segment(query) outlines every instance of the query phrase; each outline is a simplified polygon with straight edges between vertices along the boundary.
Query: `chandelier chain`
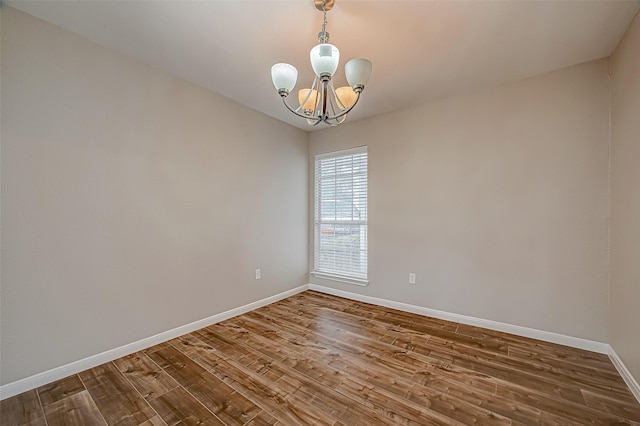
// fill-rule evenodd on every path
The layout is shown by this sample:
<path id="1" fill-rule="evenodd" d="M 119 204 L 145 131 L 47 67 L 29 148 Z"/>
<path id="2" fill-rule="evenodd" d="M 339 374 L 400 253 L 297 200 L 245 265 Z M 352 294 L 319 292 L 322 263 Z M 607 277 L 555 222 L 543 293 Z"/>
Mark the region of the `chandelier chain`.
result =
<path id="1" fill-rule="evenodd" d="M 322 32 L 326 34 L 327 17 L 326 4 L 326 0 L 323 0 L 322 5 L 323 15 L 323 19 Z"/>

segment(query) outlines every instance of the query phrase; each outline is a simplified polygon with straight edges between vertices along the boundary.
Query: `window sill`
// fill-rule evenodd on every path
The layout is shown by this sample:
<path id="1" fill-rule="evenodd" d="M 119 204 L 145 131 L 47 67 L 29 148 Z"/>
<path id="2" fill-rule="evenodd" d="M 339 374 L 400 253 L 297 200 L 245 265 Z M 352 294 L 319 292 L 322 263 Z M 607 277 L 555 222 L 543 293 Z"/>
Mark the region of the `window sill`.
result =
<path id="1" fill-rule="evenodd" d="M 368 286 L 369 282 L 370 281 L 362 279 L 350 277 L 321 272 L 313 271 L 311 273 L 314 277 L 324 279 L 346 283 L 351 284 L 362 286 Z"/>

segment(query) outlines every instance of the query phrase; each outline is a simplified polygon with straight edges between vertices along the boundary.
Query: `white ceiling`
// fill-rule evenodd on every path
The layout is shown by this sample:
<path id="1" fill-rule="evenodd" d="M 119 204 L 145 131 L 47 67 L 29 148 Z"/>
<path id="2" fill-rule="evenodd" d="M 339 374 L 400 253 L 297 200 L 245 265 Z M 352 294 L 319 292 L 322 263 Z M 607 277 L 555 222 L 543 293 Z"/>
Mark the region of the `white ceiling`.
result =
<path id="1" fill-rule="evenodd" d="M 366 57 L 374 63 L 372 77 L 349 121 L 371 116 L 459 93 L 515 80 L 610 55 L 640 6 L 638 1 L 372 1 L 336 0 L 335 7 L 327 15 L 331 42 L 340 49 L 341 66 L 336 74 L 336 87 L 345 82 L 343 64 L 353 57 Z M 323 14 L 314 8 L 312 0 L 250 1 L 241 0 L 193 1 L 8 1 L 4 3 L 200 85 L 249 107 L 306 130 L 315 129 L 285 110 L 271 82 L 270 69 L 275 62 L 289 62 L 299 69 L 298 88 L 311 83 L 313 75 L 309 61 L 309 50 L 315 45 Z"/>

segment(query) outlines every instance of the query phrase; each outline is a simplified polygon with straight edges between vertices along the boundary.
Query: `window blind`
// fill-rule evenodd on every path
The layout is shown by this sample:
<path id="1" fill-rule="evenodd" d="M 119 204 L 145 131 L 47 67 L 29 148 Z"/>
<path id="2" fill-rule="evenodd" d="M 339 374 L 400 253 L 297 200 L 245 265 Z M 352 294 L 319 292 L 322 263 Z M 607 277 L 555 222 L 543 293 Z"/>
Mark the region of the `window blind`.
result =
<path id="1" fill-rule="evenodd" d="M 367 236 L 367 146 L 316 156 L 315 163 L 315 259 L 314 272 L 337 277 L 352 278 L 358 280 L 367 280 L 368 245 Z"/>

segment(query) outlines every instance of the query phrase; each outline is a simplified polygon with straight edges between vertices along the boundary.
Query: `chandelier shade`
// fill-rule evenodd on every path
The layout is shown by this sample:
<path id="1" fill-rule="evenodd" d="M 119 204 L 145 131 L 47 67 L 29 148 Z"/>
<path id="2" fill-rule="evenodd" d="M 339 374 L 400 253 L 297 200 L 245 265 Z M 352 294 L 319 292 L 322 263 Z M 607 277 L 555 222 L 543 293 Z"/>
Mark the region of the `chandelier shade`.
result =
<path id="1" fill-rule="evenodd" d="M 370 78 L 372 69 L 372 64 L 369 60 L 361 58 L 353 59 L 346 63 L 345 68 L 345 74 L 349 85 L 353 88 L 360 86 L 364 87 L 368 82 Z"/>
<path id="2" fill-rule="evenodd" d="M 301 89 L 298 93 L 299 104 L 303 111 L 313 111 L 317 107 L 319 100 L 319 95 L 317 90 L 313 89 Z"/>
<path id="3" fill-rule="evenodd" d="M 339 50 L 334 45 L 328 44 L 319 44 L 310 50 L 310 59 L 312 67 L 316 75 L 320 77 L 327 74 L 333 76 L 338 68 L 339 60 Z"/>
<path id="4" fill-rule="evenodd" d="M 354 105 L 355 101 L 356 101 L 357 95 L 353 88 L 349 86 L 342 86 L 335 90 L 336 96 L 337 101 L 338 99 L 339 105 L 343 108 L 349 108 Z"/>
<path id="5" fill-rule="evenodd" d="M 279 63 L 272 66 L 271 72 L 273 84 L 278 92 L 284 91 L 288 94 L 295 86 L 297 79 L 298 73 L 297 69 L 293 66 L 289 64 L 283 63 Z"/>
<path id="6" fill-rule="evenodd" d="M 329 43 L 329 34 L 326 30 L 327 21 L 326 12 L 332 8 L 335 0 L 314 0 L 315 7 L 323 12 L 324 17 L 322 29 L 318 35 L 319 44 L 312 48 L 309 55 L 311 64 L 315 77 L 312 84 L 298 91 L 299 106 L 295 108 L 289 105 L 286 99 L 295 86 L 298 74 L 297 69 L 292 65 L 284 63 L 279 63 L 272 66 L 271 73 L 273 83 L 285 106 L 292 113 L 307 120 L 309 125 L 316 125 L 322 122 L 334 126 L 341 124 L 346 120 L 348 114 L 358 102 L 362 92 L 370 79 L 372 68 L 371 61 L 361 58 L 349 60 L 345 67 L 345 73 L 349 86 L 343 86 L 335 90 L 332 79 L 339 65 L 340 53 L 337 47 Z"/>

